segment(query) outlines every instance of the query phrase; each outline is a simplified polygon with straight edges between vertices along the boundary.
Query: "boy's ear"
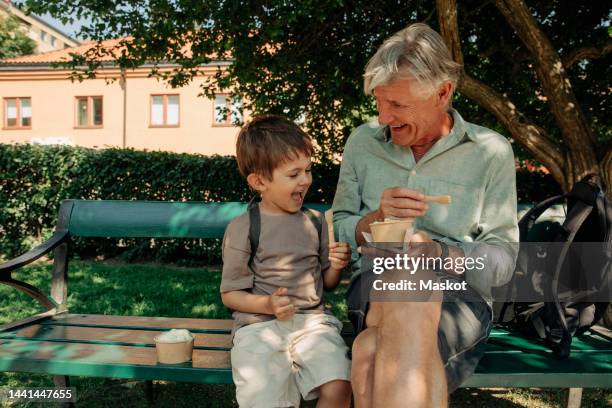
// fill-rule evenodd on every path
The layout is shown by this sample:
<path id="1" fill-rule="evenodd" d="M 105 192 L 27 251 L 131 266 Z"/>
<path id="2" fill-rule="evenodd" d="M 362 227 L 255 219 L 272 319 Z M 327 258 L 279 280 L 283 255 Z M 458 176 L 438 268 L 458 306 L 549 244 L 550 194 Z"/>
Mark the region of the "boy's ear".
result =
<path id="1" fill-rule="evenodd" d="M 266 186 L 261 175 L 254 173 L 252 173 L 248 175 L 246 179 L 250 187 L 254 189 L 255 191 L 260 192 L 260 193 L 264 191 Z"/>

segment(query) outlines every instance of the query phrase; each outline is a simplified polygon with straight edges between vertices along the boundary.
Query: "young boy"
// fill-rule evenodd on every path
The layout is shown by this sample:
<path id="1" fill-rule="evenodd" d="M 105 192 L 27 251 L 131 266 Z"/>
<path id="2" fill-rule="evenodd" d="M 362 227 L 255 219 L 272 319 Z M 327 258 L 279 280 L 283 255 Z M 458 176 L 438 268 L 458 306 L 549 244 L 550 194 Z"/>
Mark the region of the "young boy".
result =
<path id="1" fill-rule="evenodd" d="M 223 243 L 223 266 L 221 293 L 223 304 L 234 311 L 233 346 L 231 356 L 233 377 L 240 407 L 299 407 L 301 395 L 306 401 L 319 397 L 318 407 L 348 407 L 350 403 L 350 362 L 347 356 L 347 348 L 340 334 L 341 324 L 334 316 L 325 312 L 322 297 L 323 289 L 331 290 L 338 285 L 342 269 L 347 265 L 350 258 L 350 248 L 347 243 L 329 243 L 327 226 L 320 213 L 302 208 L 305 195 L 312 182 L 311 167 L 312 141 L 300 128 L 282 116 L 264 115 L 255 118 L 241 129 L 237 142 L 237 160 L 240 171 L 251 187 L 260 195 L 259 212 L 259 240 L 255 254 L 251 255 L 250 218 L 248 213 L 235 218 L 227 227 Z"/>

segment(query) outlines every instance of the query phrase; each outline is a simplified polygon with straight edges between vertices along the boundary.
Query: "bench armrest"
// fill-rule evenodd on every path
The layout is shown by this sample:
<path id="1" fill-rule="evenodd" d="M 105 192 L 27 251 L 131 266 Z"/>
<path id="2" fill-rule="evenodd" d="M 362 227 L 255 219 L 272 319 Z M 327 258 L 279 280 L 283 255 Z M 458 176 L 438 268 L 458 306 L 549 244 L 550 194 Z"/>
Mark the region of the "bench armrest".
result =
<path id="1" fill-rule="evenodd" d="M 69 235 L 68 230 L 58 230 L 48 240 L 27 252 L 19 256 L 0 265 L 0 277 L 5 277 L 10 276 L 10 272 L 32 262 L 53 250 L 56 247 L 66 241 Z"/>

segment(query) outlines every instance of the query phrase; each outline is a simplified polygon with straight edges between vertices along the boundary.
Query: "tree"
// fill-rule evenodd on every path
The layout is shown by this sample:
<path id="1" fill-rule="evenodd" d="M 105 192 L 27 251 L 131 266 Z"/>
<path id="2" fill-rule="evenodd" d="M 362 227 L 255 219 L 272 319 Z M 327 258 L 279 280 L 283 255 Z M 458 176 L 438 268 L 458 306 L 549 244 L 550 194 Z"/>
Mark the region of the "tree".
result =
<path id="1" fill-rule="evenodd" d="M 95 57 L 111 53 L 120 66 L 129 69 L 146 63 L 174 62 L 178 67 L 168 73 L 154 66 L 151 72 L 178 86 L 192 80 L 204 64 L 220 59 L 231 60 L 231 65 L 202 86 L 205 96 L 229 88 L 249 101 L 245 108 L 255 111 L 284 113 L 293 118 L 306 115 L 306 126 L 322 148 L 322 154 L 329 157 L 341 151 L 345 139 L 352 128 L 375 115 L 374 104 L 362 94 L 363 67 L 385 38 L 412 22 L 423 21 L 439 29 L 448 43 L 456 60 L 463 63 L 465 71 L 454 104 L 471 120 L 510 135 L 520 157 L 529 157 L 544 165 L 565 191 L 586 173 L 597 173 L 608 187 L 612 185 L 611 129 L 606 110 L 610 103 L 610 9 L 605 2 L 580 1 L 563 3 L 552 0 L 531 1 L 528 8 L 523 0 L 465 0 L 459 9 L 455 0 L 438 0 L 434 2 L 341 0 L 320 2 L 311 0 L 226 1 L 169 0 L 129 3 L 118 0 L 83 0 L 67 2 L 60 0 L 25 0 L 26 5 L 35 13 L 48 12 L 65 23 L 74 18 L 87 17 L 92 23 L 82 29 L 82 34 L 93 39 L 123 38 L 112 51 L 99 46 L 68 63 L 77 78 L 86 77 L 101 66 Z"/>
<path id="2" fill-rule="evenodd" d="M 17 57 L 22 55 L 26 55 L 34 53 L 36 49 L 36 43 L 25 34 L 21 29 L 17 18 L 11 16 L 4 18 L 0 17 L 0 59 Z"/>
<path id="3" fill-rule="evenodd" d="M 494 0 L 495 6 L 507 24 L 518 37 L 528 54 L 529 67 L 536 75 L 539 85 L 535 90 L 545 96 L 551 113 L 559 130 L 562 143 L 558 143 L 548 130 L 522 112 L 517 103 L 471 75 L 466 65 L 458 91 L 494 114 L 516 141 L 520 143 L 539 161 L 545 165 L 565 191 L 570 189 L 574 182 L 588 174 L 600 174 L 607 186 L 612 186 L 612 152 L 609 139 L 602 145 L 598 155 L 598 142 L 581 108 L 573 88 L 568 70 L 576 63 L 586 58 L 607 55 L 612 48 L 612 44 L 609 40 L 599 48 L 593 44 L 565 52 L 564 60 L 523 0 Z M 464 64 L 458 25 L 456 0 L 436 0 L 441 32 L 452 51 L 455 61 Z M 548 16 L 554 16 L 554 10 L 549 10 Z"/>

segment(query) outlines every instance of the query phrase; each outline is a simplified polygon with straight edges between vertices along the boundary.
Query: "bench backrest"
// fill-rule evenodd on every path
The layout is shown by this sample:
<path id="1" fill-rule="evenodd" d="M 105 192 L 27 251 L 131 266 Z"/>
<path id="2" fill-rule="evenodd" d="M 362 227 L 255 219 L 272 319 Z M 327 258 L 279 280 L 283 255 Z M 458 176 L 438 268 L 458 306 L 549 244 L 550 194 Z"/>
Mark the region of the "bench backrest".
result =
<path id="1" fill-rule="evenodd" d="M 95 200 L 64 200 L 59 210 L 58 229 L 68 230 L 70 236 L 127 238 L 138 237 L 163 238 L 222 238 L 226 227 L 231 220 L 246 211 L 247 203 L 239 202 L 175 202 L 153 201 Z M 547 221 L 542 227 L 546 226 L 541 232 L 542 240 L 546 239 L 548 223 L 559 223 L 565 215 L 562 206 L 556 206 L 546 211 L 539 221 Z M 305 206 L 323 212 L 331 207 L 326 204 L 311 204 Z M 526 204 L 518 204 L 519 218 L 532 205 Z M 533 232 L 538 235 L 538 229 Z"/>
<path id="2" fill-rule="evenodd" d="M 67 229 L 71 236 L 127 238 L 133 237 L 170 238 L 222 238 L 227 224 L 233 219 L 246 211 L 247 203 L 237 202 L 214 203 L 210 202 L 170 202 L 105 200 L 101 201 L 89 200 L 64 200 L 61 205 L 59 213 L 58 229 Z M 306 204 L 306 206 L 322 212 L 329 209 L 330 205 L 320 204 Z"/>

